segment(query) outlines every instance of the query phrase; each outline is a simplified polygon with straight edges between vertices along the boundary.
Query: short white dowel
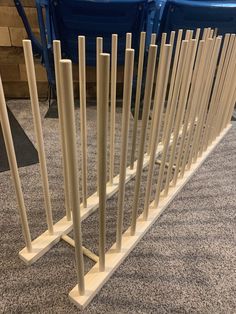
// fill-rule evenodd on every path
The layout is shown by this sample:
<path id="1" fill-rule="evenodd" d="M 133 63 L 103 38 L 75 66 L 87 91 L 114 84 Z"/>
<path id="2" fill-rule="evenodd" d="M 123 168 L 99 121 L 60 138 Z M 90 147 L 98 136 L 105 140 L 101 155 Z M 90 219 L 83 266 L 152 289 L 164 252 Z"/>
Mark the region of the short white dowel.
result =
<path id="1" fill-rule="evenodd" d="M 126 33 L 126 49 L 130 49 L 132 45 L 132 33 Z"/>
<path id="2" fill-rule="evenodd" d="M 23 45 L 25 60 L 29 90 L 33 117 L 35 134 L 39 158 L 40 170 L 41 174 L 43 191 L 44 195 L 45 209 L 48 229 L 49 233 L 53 235 L 53 224 L 51 204 L 48 177 L 45 153 L 42 128 L 40 112 L 39 108 L 38 95 L 36 81 L 35 71 L 33 57 L 31 42 L 30 40 L 23 40 Z"/>
<path id="3" fill-rule="evenodd" d="M 3 88 L 2 81 L 0 75 L 0 121 L 6 149 L 7 154 L 13 182 L 16 194 L 18 205 L 22 229 L 25 242 L 28 252 L 32 251 L 31 237 L 27 218 L 26 211 L 22 189 L 18 170 L 15 152 L 13 142 L 6 105 Z"/>
<path id="4" fill-rule="evenodd" d="M 72 73 L 72 64 L 70 60 L 60 60 L 61 84 L 61 89 L 62 101 L 68 105 L 63 107 L 63 112 L 65 124 L 65 137 L 67 145 L 67 152 L 69 180 L 71 191 L 71 206 L 73 217 L 73 227 L 75 246 L 76 268 L 77 273 L 79 294 L 83 296 L 85 292 L 84 277 L 84 263 L 83 259 L 82 238 L 81 226 L 80 209 L 80 201 L 78 169 L 77 144 L 76 146 L 76 129 L 75 124 L 74 103 L 73 84 Z"/>
<path id="5" fill-rule="evenodd" d="M 80 128 L 81 138 L 82 160 L 82 191 L 83 207 L 86 208 L 87 206 L 87 129 L 86 106 L 86 65 L 85 42 L 85 36 L 79 36 L 78 39 L 79 71 L 79 79 L 80 101 Z"/>

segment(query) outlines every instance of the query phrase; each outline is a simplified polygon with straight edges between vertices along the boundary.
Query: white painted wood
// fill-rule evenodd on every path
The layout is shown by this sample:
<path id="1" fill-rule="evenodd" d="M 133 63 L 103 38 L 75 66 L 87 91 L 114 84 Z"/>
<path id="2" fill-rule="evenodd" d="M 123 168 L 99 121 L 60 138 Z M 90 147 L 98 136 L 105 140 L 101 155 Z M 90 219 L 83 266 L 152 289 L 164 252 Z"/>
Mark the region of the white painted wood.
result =
<path id="1" fill-rule="evenodd" d="M 149 139 L 147 139 L 148 145 L 147 152 L 149 156 L 150 154 L 151 148 L 151 144 L 153 141 L 154 129 L 154 125 L 155 125 L 153 117 L 156 115 L 155 112 L 155 110 L 157 110 L 155 106 L 153 106 L 152 110 L 150 110 L 151 121 L 149 131 L 149 135 L 147 137 L 149 136 Z M 162 35 L 160 51 L 160 57 L 162 54 L 163 48 L 166 43 L 167 34 L 165 33 L 162 34 Z M 158 81 L 158 76 L 157 74 L 156 81 L 156 85 Z M 155 99 L 155 96 L 154 97 Z"/>
<path id="2" fill-rule="evenodd" d="M 126 33 L 126 49 L 131 49 L 132 45 L 132 33 Z"/>
<path id="3" fill-rule="evenodd" d="M 96 88 L 97 96 L 96 94 L 97 106 L 97 124 L 98 126 L 99 117 L 99 113 L 98 106 L 99 98 L 100 84 L 99 80 L 100 70 L 99 57 L 100 55 L 103 51 L 103 38 L 101 37 L 97 37 L 96 40 Z M 99 188 L 98 167 L 98 155 L 97 157 L 97 191 L 99 194 Z M 98 137 L 97 139 L 97 152 L 98 150 Z"/>
<path id="4" fill-rule="evenodd" d="M 65 201 L 65 207 L 67 220 L 71 220 L 71 209 L 69 199 L 70 199 L 69 195 L 70 187 L 69 189 L 68 174 L 68 165 L 66 153 L 65 131 L 64 128 L 64 117 L 62 113 L 62 109 L 61 88 L 61 81 L 60 76 L 59 63 L 61 59 L 61 45 L 59 40 L 54 40 L 53 43 L 54 64 L 55 72 L 56 89 L 57 95 L 58 115 L 59 119 L 60 137 L 62 154 L 63 172 L 64 193 Z"/>
<path id="5" fill-rule="evenodd" d="M 134 166 L 135 156 L 136 147 L 137 133 L 138 120 L 140 105 L 140 100 L 142 84 L 143 70 L 144 57 L 145 47 L 145 42 L 146 34 L 145 32 L 141 32 L 140 37 L 139 55 L 138 68 L 137 81 L 136 86 L 135 105 L 135 109 L 133 126 L 132 139 L 131 155 L 131 159 L 130 166 L 132 170 Z"/>
<path id="6" fill-rule="evenodd" d="M 39 159 L 40 170 L 42 181 L 42 185 L 44 198 L 46 218 L 48 227 L 49 233 L 53 234 L 53 224 L 51 202 L 50 195 L 48 178 L 46 161 L 44 145 L 42 127 L 39 106 L 37 89 L 35 71 L 33 57 L 31 42 L 30 40 L 23 40 L 23 45 L 25 61 L 29 88 L 30 97 L 32 110 L 34 125 L 35 136 L 36 140 Z"/>
<path id="7" fill-rule="evenodd" d="M 72 219 L 73 223 L 73 227 L 75 246 L 76 268 L 78 286 L 78 290 L 81 295 L 83 295 L 85 291 L 84 280 L 84 266 L 82 244 L 82 239 L 80 209 L 79 181 L 78 174 L 78 162 L 76 142 L 76 128 L 75 124 L 74 103 L 73 87 L 72 70 L 72 62 L 69 60 L 61 60 L 60 63 L 61 83 L 62 93 L 62 102 L 68 104 L 65 106 L 63 106 L 63 114 L 65 118 L 65 135 L 67 146 L 68 172 L 69 176 L 69 180 L 71 192 L 71 207 L 73 215 Z"/>
<path id="8" fill-rule="evenodd" d="M 111 62 L 111 89 L 110 94 L 111 99 L 110 120 L 110 153 L 109 151 L 110 156 L 109 161 L 109 178 L 110 184 L 113 184 L 114 170 L 114 160 L 115 152 L 114 148 L 115 144 L 115 125 L 116 105 L 116 91 L 117 71 L 117 44 L 118 38 L 117 34 L 113 34 L 112 37 L 112 41 Z"/>
<path id="9" fill-rule="evenodd" d="M 106 179 L 107 169 L 106 165 L 107 161 L 107 134 L 108 112 L 109 95 L 110 71 L 110 54 L 101 53 L 99 57 L 99 70 L 100 68 L 99 77 L 99 94 L 98 109 L 99 113 L 98 128 L 98 172 L 99 194 L 99 269 L 102 273 L 105 269 L 105 256 L 106 234 Z"/>
<path id="10" fill-rule="evenodd" d="M 176 80 L 176 76 L 177 76 L 179 72 L 177 70 L 181 45 L 181 43 L 183 31 L 181 28 L 178 32 L 178 35 L 175 50 L 174 57 L 173 66 L 171 74 L 171 77 L 169 91 L 167 103 L 165 115 L 167 117 L 169 117 L 170 113 L 171 104 L 173 97 L 173 92 Z M 163 142 L 167 132 L 167 123 L 165 123 L 162 137 L 162 142 Z"/>
<path id="11" fill-rule="evenodd" d="M 141 182 L 142 168 L 144 155 L 145 143 L 146 133 L 148 122 L 152 94 L 154 77 L 156 63 L 157 45 L 150 45 L 149 49 L 147 69 L 145 88 L 144 100 L 142 118 L 141 132 L 139 146 L 138 158 L 136 176 L 134 192 L 134 197 L 132 211 L 132 216 L 131 225 L 132 235 L 135 235 L 137 214 L 139 199 L 140 188 Z"/>
<path id="12" fill-rule="evenodd" d="M 5 144 L 7 155 L 10 168 L 18 205 L 19 214 L 24 238 L 26 246 L 25 250 L 28 254 L 32 251 L 32 247 L 31 238 L 28 222 L 24 200 L 18 168 L 16 158 L 12 135 L 9 121 L 6 104 L 3 88 L 1 77 L 0 74 L 0 121 L 2 129 L 2 132 Z"/>
<path id="13" fill-rule="evenodd" d="M 86 71 L 85 40 L 85 36 L 78 36 L 78 59 L 79 73 L 80 107 L 80 126 L 81 140 L 82 162 L 82 195 L 83 205 L 86 209 L 87 205 L 87 129 L 86 106 Z"/>
<path id="14" fill-rule="evenodd" d="M 125 57 L 124 76 L 123 104 L 122 115 L 122 126 L 121 145 L 120 166 L 119 179 L 118 202 L 117 220 L 116 237 L 117 248 L 120 252 L 122 244 L 121 241 L 122 240 L 123 224 L 123 213 L 124 207 L 125 187 L 126 171 L 127 155 L 128 143 L 129 129 L 130 113 L 132 90 L 133 76 L 134 54 L 134 49 L 126 49 Z"/>
<path id="15" fill-rule="evenodd" d="M 159 60 L 158 69 L 158 78 L 155 90 L 154 106 L 157 108 L 154 112 L 156 114 L 153 117 L 155 132 L 153 133 L 150 154 L 150 159 L 148 169 L 148 174 L 146 188 L 144 207 L 144 219 L 146 220 L 148 217 L 148 215 L 152 185 L 153 177 L 153 173 L 155 161 L 155 153 L 159 138 L 160 129 L 162 113 L 164 105 L 165 98 L 168 80 L 170 68 L 171 59 L 173 46 L 169 45 L 165 45 L 163 49 Z"/>
<path id="16" fill-rule="evenodd" d="M 87 247 L 82 246 L 83 254 L 95 262 L 98 262 L 99 260 L 98 256 L 93 253 L 93 252 L 86 248 Z M 75 243 L 74 239 L 73 239 L 67 235 L 63 235 L 62 234 L 61 239 L 66 242 L 73 247 L 75 247 Z"/>
<path id="17" fill-rule="evenodd" d="M 135 235 L 131 235 L 131 227 L 123 234 L 123 246 L 121 252 L 117 252 L 115 243 L 106 254 L 106 268 L 104 272 L 100 272 L 98 262 L 85 276 L 85 280 L 86 288 L 85 293 L 82 297 L 78 292 L 78 287 L 76 286 L 70 291 L 69 296 L 70 300 L 78 307 L 83 310 L 91 301 L 127 256 L 147 232 L 170 203 L 181 190 L 209 155 L 218 143 L 220 142 L 231 126 L 228 126 L 212 144 L 197 163 L 193 165 L 191 170 L 186 172 L 183 178 L 177 182 L 176 188 L 171 186 L 168 197 L 162 197 L 158 207 L 155 207 L 153 201 L 150 205 L 149 216 L 148 220 L 144 221 L 142 213 L 137 219 L 137 231 Z"/>

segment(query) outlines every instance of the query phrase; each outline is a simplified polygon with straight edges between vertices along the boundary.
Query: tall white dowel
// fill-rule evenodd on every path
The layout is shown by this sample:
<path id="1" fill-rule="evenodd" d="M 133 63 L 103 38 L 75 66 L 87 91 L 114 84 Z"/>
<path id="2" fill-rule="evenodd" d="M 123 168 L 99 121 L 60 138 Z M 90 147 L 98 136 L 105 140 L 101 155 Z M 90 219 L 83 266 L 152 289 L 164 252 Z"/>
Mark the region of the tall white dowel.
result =
<path id="1" fill-rule="evenodd" d="M 168 117 L 170 113 L 171 103 L 172 102 L 173 90 L 175 85 L 176 77 L 178 73 L 176 72 L 178 63 L 180 50 L 182 37 L 183 31 L 181 28 L 178 32 L 177 40 L 176 45 L 175 51 L 173 64 L 171 76 L 169 91 L 166 109 L 165 116 L 166 117 Z M 167 123 L 165 123 L 164 126 L 162 137 L 162 142 L 163 142 L 167 132 L 166 126 L 167 128 Z M 171 127 L 172 129 L 172 126 Z"/>
<path id="2" fill-rule="evenodd" d="M 66 103 L 67 105 L 63 107 L 63 111 L 65 126 L 65 136 L 67 147 L 68 170 L 70 186 L 71 190 L 71 204 L 73 223 L 73 228 L 75 245 L 76 267 L 78 282 L 79 295 L 84 295 L 85 291 L 84 278 L 84 266 L 82 244 L 81 219 L 80 218 L 80 201 L 79 188 L 78 165 L 76 138 L 75 116 L 74 111 L 73 79 L 72 78 L 72 64 L 70 60 L 60 60 L 61 86 L 61 94 L 63 103 Z"/>
<path id="3" fill-rule="evenodd" d="M 132 33 L 126 33 L 126 49 L 131 49 L 132 43 Z"/>
<path id="4" fill-rule="evenodd" d="M 21 223 L 24 238 L 27 250 L 30 252 L 32 251 L 31 237 L 29 228 L 24 200 L 18 169 L 11 131 L 9 121 L 7 110 L 1 77 L 0 75 L 0 122 L 4 139 L 7 154 L 13 182 L 16 194 L 16 198 L 18 203 L 19 212 Z"/>
<path id="5" fill-rule="evenodd" d="M 157 49 L 157 45 L 150 45 L 149 49 L 147 69 L 145 87 L 144 102 L 143 107 L 142 120 L 140 140 L 139 145 L 139 149 L 137 165 L 135 184 L 134 194 L 134 198 L 132 210 L 131 233 L 131 235 L 135 235 L 136 227 L 136 223 L 138 208 L 140 189 L 141 182 L 142 168 L 144 156 L 145 143 L 146 133 L 149 115 L 152 94 L 154 77 L 156 61 Z"/>
<path id="6" fill-rule="evenodd" d="M 87 206 L 87 129 L 86 106 L 86 68 L 85 45 L 85 36 L 79 36 L 78 39 L 78 44 L 79 66 L 79 76 L 80 98 L 80 121 L 81 137 L 82 159 L 82 189 L 83 197 L 82 195 L 83 203 L 83 207 L 86 208 Z"/>
<path id="7" fill-rule="evenodd" d="M 71 220 L 70 194 L 70 191 L 68 177 L 68 165 L 66 153 L 66 143 L 65 138 L 64 121 L 64 117 L 62 113 L 62 109 L 63 103 L 62 105 L 61 88 L 61 80 L 59 70 L 60 66 L 61 54 L 61 45 L 59 40 L 54 40 L 53 43 L 54 64 L 55 70 L 56 89 L 57 95 L 58 112 L 60 129 L 62 153 L 63 167 L 64 192 L 65 196 L 65 204 L 66 214 L 67 220 Z"/>
<path id="8" fill-rule="evenodd" d="M 47 169 L 45 154 L 41 121 L 39 106 L 37 88 L 36 81 L 34 64 L 32 51 L 31 40 L 23 40 L 23 45 L 25 60 L 29 89 L 33 116 L 35 133 L 39 158 L 40 169 L 44 196 L 45 208 L 48 229 L 49 233 L 53 235 L 53 224 L 51 204 L 49 188 Z"/>
<path id="9" fill-rule="evenodd" d="M 129 122 L 131 102 L 132 90 L 133 75 L 134 53 L 134 49 L 126 49 L 125 59 L 124 80 L 123 102 L 122 121 L 121 153 L 120 162 L 119 186 L 118 203 L 117 227 L 116 236 L 116 247 L 119 252 L 121 250 L 122 242 L 123 219 L 125 188 L 126 169 L 127 157 L 128 138 L 129 130 Z"/>
<path id="10" fill-rule="evenodd" d="M 99 98 L 100 84 L 99 80 L 100 70 L 99 57 L 100 55 L 103 51 L 103 38 L 101 37 L 97 37 L 96 40 L 96 85 L 97 97 L 96 95 L 97 103 L 97 124 L 98 126 L 99 117 L 99 113 L 98 106 Z M 99 192 L 99 188 L 98 167 L 97 170 L 97 192 Z M 99 161 L 97 155 L 97 168 L 98 166 Z M 98 150 L 98 138 L 97 140 L 97 152 Z"/>
<path id="11" fill-rule="evenodd" d="M 155 131 L 153 134 L 150 153 L 150 158 L 148 168 L 148 176 L 147 180 L 145 197 L 144 210 L 144 219 L 146 220 L 148 219 L 150 200 L 152 184 L 154 165 L 155 163 L 156 151 L 159 138 L 161 120 L 164 103 L 169 75 L 172 47 L 171 45 L 165 45 L 163 49 L 163 53 L 161 55 L 159 60 L 158 71 L 158 79 L 156 83 L 155 91 L 154 106 L 157 106 L 157 110 L 155 110 L 155 116 L 153 116 L 154 122 Z"/>
<path id="12" fill-rule="evenodd" d="M 137 132 L 138 120 L 140 104 L 140 100 L 142 84 L 143 70 L 144 57 L 146 33 L 145 32 L 141 32 L 140 37 L 139 55 L 138 66 L 138 70 L 136 87 L 135 106 L 134 120 L 133 127 L 132 138 L 131 157 L 130 168 L 133 169 L 135 156 L 136 144 Z"/>
<path id="13" fill-rule="evenodd" d="M 98 162 L 99 196 L 99 271 L 105 271 L 105 255 L 106 233 L 106 175 L 107 169 L 106 165 L 107 161 L 107 124 L 109 96 L 109 84 L 110 62 L 110 54 L 101 53 L 99 57 L 99 70 L 100 68 L 99 77 L 99 97 L 98 108 L 99 112 L 98 131 Z"/>
<path id="14" fill-rule="evenodd" d="M 115 125 L 116 105 L 116 91 L 117 71 L 117 44 L 118 38 L 117 34 L 112 34 L 112 41 L 111 62 L 111 90 L 110 95 L 111 99 L 110 120 L 110 151 L 109 178 L 109 182 L 112 186 L 113 183 L 114 171 L 114 162 L 115 148 L 114 150 L 115 142 Z"/>
<path id="15" fill-rule="evenodd" d="M 149 139 L 147 139 L 148 145 L 147 154 L 150 155 L 151 148 L 151 144 L 153 141 L 154 131 L 154 127 L 155 125 L 153 117 L 155 116 L 155 110 L 157 110 L 158 109 L 154 106 L 153 105 L 153 109 L 151 113 L 151 123 L 148 124 L 151 124 L 149 131 Z M 161 56 L 163 48 L 166 43 L 167 34 L 163 32 L 161 40 L 160 54 Z M 156 78 L 156 83 L 158 79 L 159 78 Z"/>

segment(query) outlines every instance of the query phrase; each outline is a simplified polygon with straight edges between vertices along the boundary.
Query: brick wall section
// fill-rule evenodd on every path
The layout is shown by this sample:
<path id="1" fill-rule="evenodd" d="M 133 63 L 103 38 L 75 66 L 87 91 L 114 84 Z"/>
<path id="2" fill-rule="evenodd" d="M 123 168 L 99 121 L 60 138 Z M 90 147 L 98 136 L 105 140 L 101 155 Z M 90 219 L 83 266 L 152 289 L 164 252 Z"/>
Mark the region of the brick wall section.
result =
<path id="1" fill-rule="evenodd" d="M 0 72 L 3 83 L 5 95 L 8 98 L 28 98 L 29 95 L 26 72 L 22 44 L 22 40 L 28 37 L 27 36 L 23 24 L 14 5 L 13 0 L 0 0 Z M 48 91 L 48 83 L 45 68 L 40 64 L 40 60 L 35 58 L 35 65 L 37 84 L 39 97 L 43 98 L 47 97 Z M 22 0 L 29 22 L 37 38 L 39 38 L 39 31 L 38 26 L 37 13 L 34 0 Z M 87 89 L 87 98 L 94 98 L 96 94 L 96 89 L 95 85 L 96 79 L 96 69 L 92 67 L 87 67 L 86 71 Z M 78 65 L 73 65 L 73 76 L 75 91 L 75 96 L 78 96 Z M 117 83 L 121 83 L 123 79 L 123 71 L 122 67 L 119 67 L 117 73 Z M 117 89 L 117 93 L 121 95 L 121 84 L 118 84 Z"/>

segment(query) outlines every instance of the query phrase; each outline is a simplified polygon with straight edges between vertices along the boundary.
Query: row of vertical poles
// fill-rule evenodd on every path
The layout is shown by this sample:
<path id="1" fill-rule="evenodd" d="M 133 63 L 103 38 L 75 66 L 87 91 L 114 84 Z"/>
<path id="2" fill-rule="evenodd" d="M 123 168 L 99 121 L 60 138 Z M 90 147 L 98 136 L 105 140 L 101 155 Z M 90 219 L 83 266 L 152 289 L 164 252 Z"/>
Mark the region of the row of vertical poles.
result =
<path id="1" fill-rule="evenodd" d="M 211 29 L 205 29 L 200 40 L 200 30 L 196 31 L 194 39 L 192 31 L 186 31 L 184 39 L 182 29 L 175 40 L 175 32 L 171 32 L 168 44 L 166 34 L 162 35 L 159 57 L 157 62 L 157 52 L 156 37 L 152 35 L 152 41 L 149 47 L 145 83 L 141 127 L 131 220 L 131 236 L 136 235 L 136 221 L 138 212 L 145 146 L 148 143 L 149 164 L 143 213 L 144 220 L 148 219 L 152 191 L 154 186 L 155 194 L 154 207 L 157 207 L 164 191 L 164 196 L 168 196 L 169 188 L 177 183 L 191 167 L 228 124 L 236 101 L 236 36 L 227 34 L 224 38 L 215 35 Z M 73 219 L 75 249 L 79 294 L 85 295 L 83 254 L 80 212 L 80 202 L 78 164 L 75 121 L 72 67 L 71 61 L 61 59 L 60 41 L 54 41 L 53 46 L 54 50 L 61 144 L 62 149 L 66 215 L 68 220 Z M 103 38 L 97 38 L 97 114 L 98 136 L 97 140 L 98 156 L 97 164 L 99 205 L 99 270 L 104 271 L 106 267 L 105 255 L 106 237 L 107 138 L 110 82 L 111 82 L 110 137 L 110 167 L 109 180 L 111 184 L 114 176 L 115 113 L 116 105 L 117 45 L 117 35 L 112 35 L 112 55 L 103 52 Z M 117 211 L 116 246 L 118 253 L 122 248 L 122 243 L 125 185 L 129 124 L 134 66 L 134 56 L 135 52 L 132 48 L 132 34 L 128 33 L 126 37 L 122 118 L 122 129 L 119 190 Z M 53 235 L 53 223 L 42 131 L 31 43 L 27 40 L 23 42 L 37 145 L 38 149 L 45 204 L 45 209 L 49 233 Z M 14 182 L 22 225 L 23 233 L 28 251 L 32 251 L 31 239 L 20 182 L 1 80 L 0 83 L 0 117 L 10 165 Z M 82 164 L 83 207 L 87 207 L 87 141 L 86 118 L 86 87 L 85 36 L 78 36 L 79 63 Z M 135 156 L 138 120 L 143 74 L 145 43 L 145 33 L 141 33 L 138 60 L 138 71 L 135 102 L 135 112 L 133 130 L 130 168 L 132 168 Z M 153 184 L 153 174 L 158 142 L 162 140 L 163 148 L 157 182 Z M 152 120 L 148 139 L 147 132 L 153 92 L 154 91 Z M 164 184 L 164 171 L 167 171 Z"/>

